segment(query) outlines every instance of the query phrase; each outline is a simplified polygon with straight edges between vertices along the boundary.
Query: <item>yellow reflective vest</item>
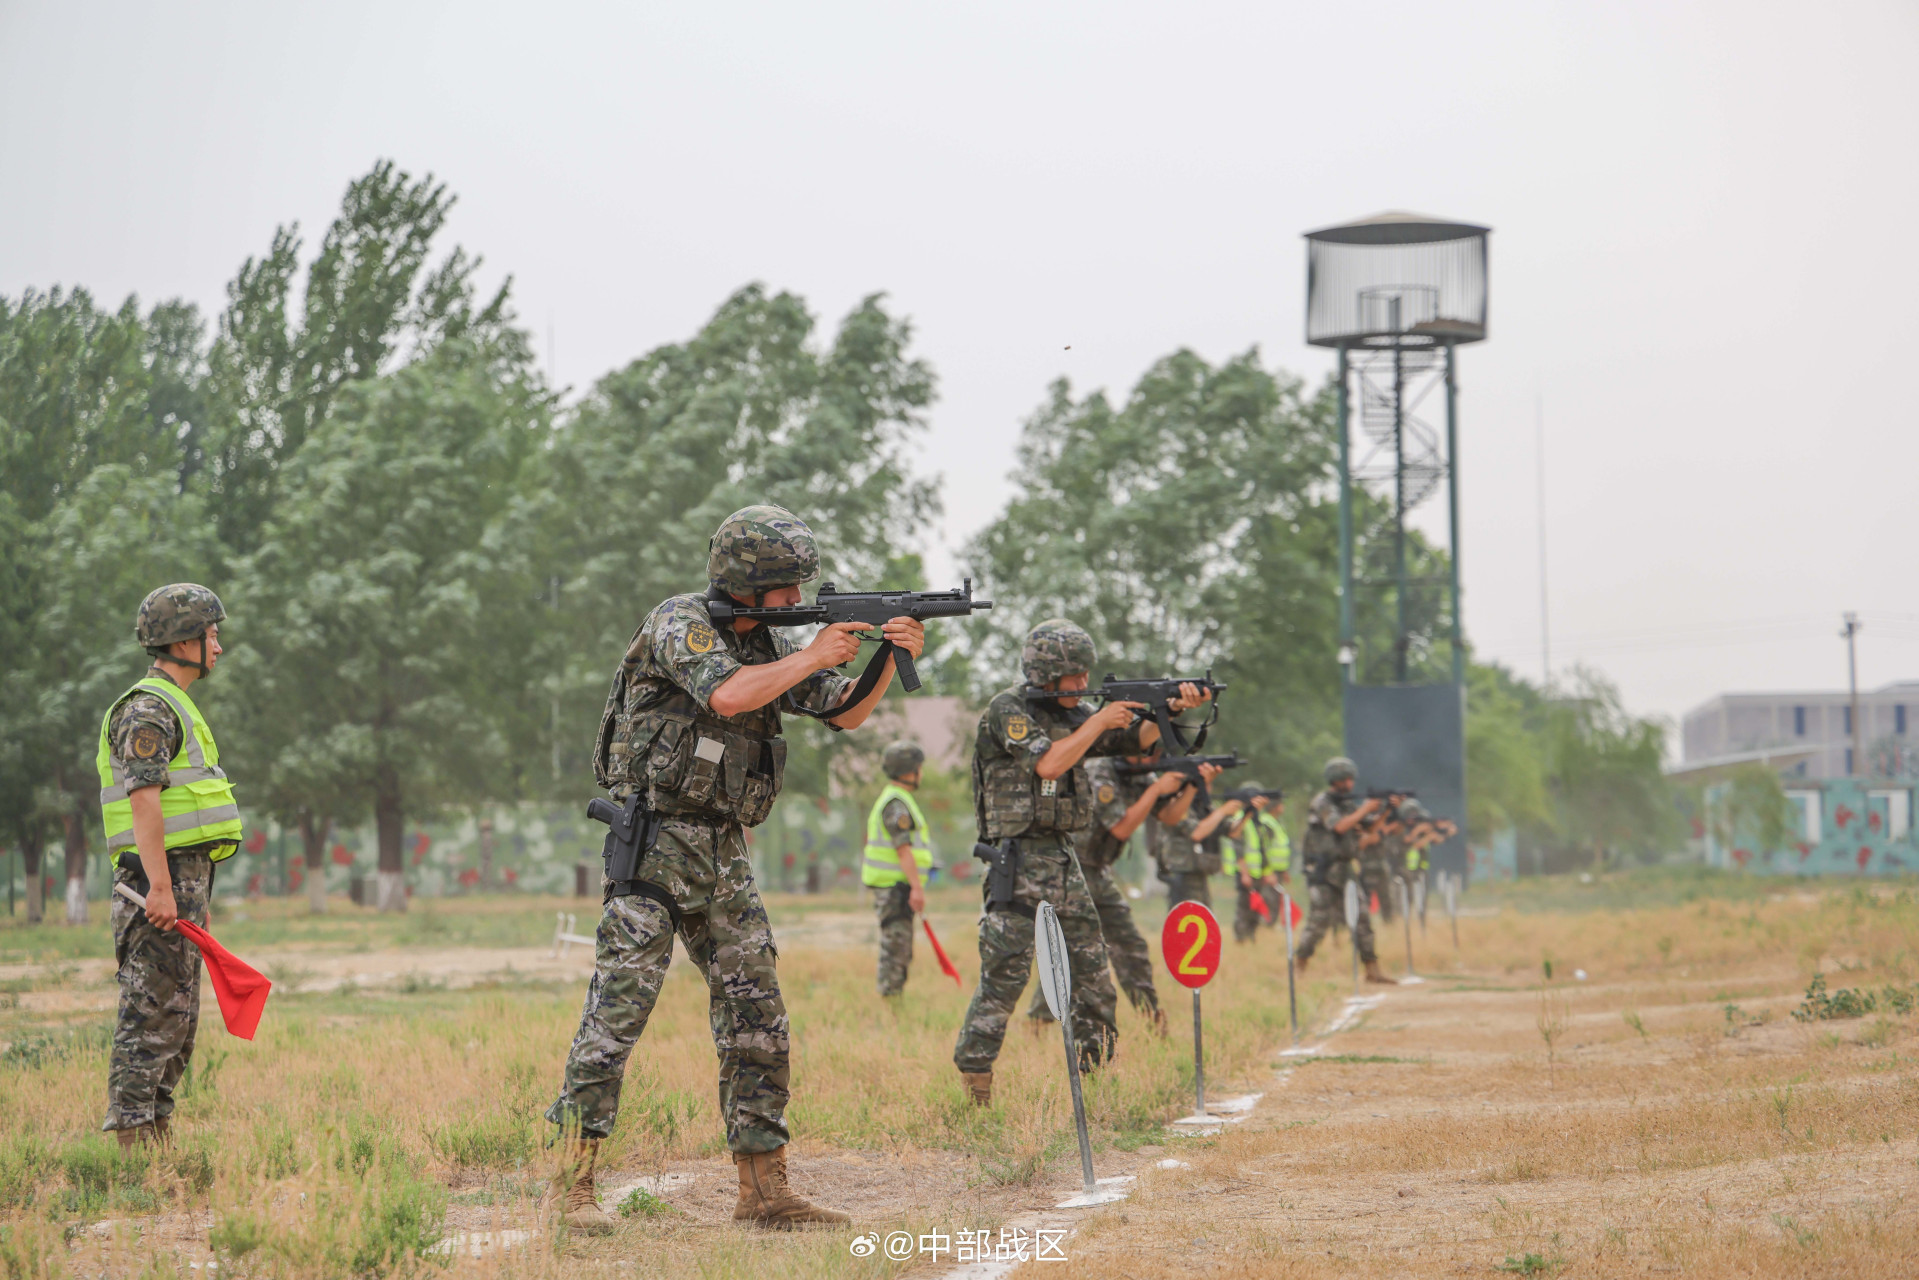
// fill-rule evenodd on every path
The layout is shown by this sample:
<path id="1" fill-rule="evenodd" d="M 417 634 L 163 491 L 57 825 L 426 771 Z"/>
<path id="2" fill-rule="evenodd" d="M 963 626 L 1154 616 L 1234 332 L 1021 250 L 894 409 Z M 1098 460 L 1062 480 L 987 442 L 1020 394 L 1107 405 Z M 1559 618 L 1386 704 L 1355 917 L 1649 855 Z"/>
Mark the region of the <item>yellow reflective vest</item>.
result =
<path id="1" fill-rule="evenodd" d="M 927 822 L 911 792 L 891 782 L 879 794 L 869 814 L 861 877 L 863 885 L 884 889 L 906 881 L 896 850 L 901 843 L 913 847 L 915 862 L 922 872 L 932 865 L 932 853 Z M 912 831 L 903 833 L 883 829 L 882 814 L 888 803 L 896 798 L 904 803 L 913 821 Z"/>
<path id="2" fill-rule="evenodd" d="M 1291 854 L 1289 838 L 1275 815 L 1255 811 L 1248 819 L 1239 839 L 1226 841 L 1223 869 L 1225 873 L 1235 875 L 1243 868 L 1249 876 L 1255 879 L 1289 870 Z"/>
<path id="3" fill-rule="evenodd" d="M 101 785 L 100 798 L 109 854 L 135 847 L 132 808 L 124 775 L 112 756 L 107 732 L 115 708 L 138 691 L 153 693 L 171 706 L 182 725 L 181 748 L 168 763 L 166 782 L 160 796 L 165 835 L 164 848 L 173 849 L 213 842 L 229 842 L 211 855 L 215 862 L 233 855 L 244 830 L 231 783 L 219 766 L 219 753 L 210 729 L 187 693 L 166 680 L 150 676 L 139 681 L 111 706 L 102 722 L 96 761 Z"/>

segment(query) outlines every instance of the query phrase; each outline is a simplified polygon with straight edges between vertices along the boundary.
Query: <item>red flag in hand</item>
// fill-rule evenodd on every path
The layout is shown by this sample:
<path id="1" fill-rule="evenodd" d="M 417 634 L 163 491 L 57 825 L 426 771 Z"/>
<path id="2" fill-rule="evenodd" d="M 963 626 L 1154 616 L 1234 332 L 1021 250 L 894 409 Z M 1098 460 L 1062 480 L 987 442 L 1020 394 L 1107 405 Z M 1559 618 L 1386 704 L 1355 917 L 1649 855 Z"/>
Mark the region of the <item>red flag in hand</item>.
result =
<path id="1" fill-rule="evenodd" d="M 1249 891 L 1249 902 L 1255 913 L 1268 922 L 1272 920 L 1272 913 L 1257 885 Z"/>
<path id="2" fill-rule="evenodd" d="M 253 1040 L 272 984 L 269 979 L 230 953 L 202 928 L 184 919 L 175 921 L 177 930 L 201 950 L 228 1032 L 239 1038 Z M 118 885 L 115 889 L 144 910 L 145 900 L 125 885 Z"/>
<path id="3" fill-rule="evenodd" d="M 922 924 L 943 972 L 954 980 L 957 986 L 963 986 L 963 981 L 959 972 L 947 955 L 933 931 L 928 920 L 922 916 Z"/>

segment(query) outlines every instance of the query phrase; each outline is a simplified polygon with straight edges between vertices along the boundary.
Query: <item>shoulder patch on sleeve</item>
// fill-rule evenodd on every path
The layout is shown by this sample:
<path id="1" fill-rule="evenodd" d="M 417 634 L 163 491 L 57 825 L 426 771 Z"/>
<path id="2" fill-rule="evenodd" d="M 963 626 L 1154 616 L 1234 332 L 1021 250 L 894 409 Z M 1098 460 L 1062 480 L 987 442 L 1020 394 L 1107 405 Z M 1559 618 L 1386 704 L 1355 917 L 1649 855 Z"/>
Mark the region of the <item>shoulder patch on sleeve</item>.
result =
<path id="1" fill-rule="evenodd" d="M 1005 732 L 1008 739 L 1016 742 L 1023 741 L 1028 737 L 1032 727 L 1030 719 L 1023 713 L 1016 713 L 1008 717 L 1005 726 Z"/>
<path id="2" fill-rule="evenodd" d="M 1096 795 L 1098 803 L 1102 805 L 1113 803 L 1116 795 L 1116 788 L 1110 783 L 1102 783 L 1098 788 Z"/>
<path id="3" fill-rule="evenodd" d="M 714 629 L 704 622 L 695 622 L 688 627 L 685 638 L 688 649 L 695 654 L 703 654 L 711 651 L 717 639 Z"/>
<path id="4" fill-rule="evenodd" d="M 142 724 L 135 727 L 129 736 L 128 749 L 133 757 L 142 760 L 149 760 L 161 755 L 165 747 L 165 738 L 157 726 Z"/>
<path id="5" fill-rule="evenodd" d="M 896 820 L 895 824 L 898 830 L 903 832 L 911 830 L 913 825 L 913 821 L 909 813 L 902 811 Z"/>

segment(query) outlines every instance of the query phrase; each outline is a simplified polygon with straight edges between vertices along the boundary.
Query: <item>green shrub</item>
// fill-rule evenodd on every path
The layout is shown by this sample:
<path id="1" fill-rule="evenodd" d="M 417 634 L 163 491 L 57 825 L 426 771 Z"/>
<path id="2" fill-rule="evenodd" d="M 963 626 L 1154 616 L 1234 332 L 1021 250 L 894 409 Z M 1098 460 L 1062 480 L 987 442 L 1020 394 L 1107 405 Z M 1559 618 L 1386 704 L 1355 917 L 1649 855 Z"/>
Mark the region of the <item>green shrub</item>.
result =
<path id="1" fill-rule="evenodd" d="M 518 1167 L 532 1154 L 535 1139 L 525 1116 L 494 1112 L 463 1120 L 455 1121 L 427 1132 L 427 1142 L 436 1153 L 456 1167 L 482 1169 L 505 1169 Z"/>
<path id="2" fill-rule="evenodd" d="M 54 1164 L 53 1154 L 44 1143 L 35 1136 L 15 1133 L 0 1148 L 0 1210 L 24 1208 L 32 1204 L 42 1180 L 51 1170 Z"/>

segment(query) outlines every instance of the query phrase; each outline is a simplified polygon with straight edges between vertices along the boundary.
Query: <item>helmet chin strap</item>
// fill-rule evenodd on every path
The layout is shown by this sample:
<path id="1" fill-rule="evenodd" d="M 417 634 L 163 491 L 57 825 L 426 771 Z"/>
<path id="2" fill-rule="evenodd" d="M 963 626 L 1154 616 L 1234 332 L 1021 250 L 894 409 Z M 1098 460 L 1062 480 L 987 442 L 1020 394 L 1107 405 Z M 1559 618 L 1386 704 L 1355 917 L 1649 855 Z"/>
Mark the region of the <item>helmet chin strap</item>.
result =
<path id="1" fill-rule="evenodd" d="M 183 667 L 192 667 L 197 669 L 201 676 L 210 676 L 210 667 L 207 661 L 207 636 L 204 631 L 199 637 L 200 655 L 198 661 L 192 658 L 175 655 L 171 650 L 171 646 L 155 653 L 156 657 Z"/>

